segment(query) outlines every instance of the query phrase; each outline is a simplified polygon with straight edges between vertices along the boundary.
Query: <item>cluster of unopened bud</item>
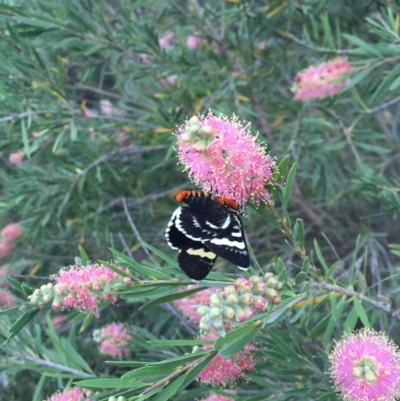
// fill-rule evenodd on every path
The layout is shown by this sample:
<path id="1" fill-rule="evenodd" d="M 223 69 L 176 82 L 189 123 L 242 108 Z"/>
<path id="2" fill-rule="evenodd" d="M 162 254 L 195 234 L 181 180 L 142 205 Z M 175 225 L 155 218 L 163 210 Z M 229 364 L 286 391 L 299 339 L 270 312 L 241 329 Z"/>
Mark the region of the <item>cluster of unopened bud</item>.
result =
<path id="1" fill-rule="evenodd" d="M 201 317 L 199 327 L 201 331 L 206 331 L 214 328 L 218 330 L 222 330 L 226 327 L 234 320 L 238 322 L 243 322 L 257 314 L 266 311 L 272 303 L 274 305 L 279 305 L 281 301 L 281 297 L 278 291 L 283 288 L 283 283 L 277 280 L 272 273 L 265 273 L 264 277 L 256 276 L 252 276 L 248 279 L 241 277 L 237 279 L 233 285 L 226 286 L 210 296 L 209 306 L 203 305 L 196 307 L 197 312 Z"/>
<path id="2" fill-rule="evenodd" d="M 182 141 L 192 144 L 195 149 L 199 151 L 205 151 L 208 147 L 217 137 L 218 131 L 207 125 L 200 127 L 200 121 L 197 116 L 193 116 L 186 122 L 185 126 L 185 130 L 181 137 Z"/>
<path id="3" fill-rule="evenodd" d="M 124 396 L 120 396 L 116 397 L 117 396 L 112 396 L 110 397 L 109 397 L 108 401 L 126 401 L 126 398 Z"/>

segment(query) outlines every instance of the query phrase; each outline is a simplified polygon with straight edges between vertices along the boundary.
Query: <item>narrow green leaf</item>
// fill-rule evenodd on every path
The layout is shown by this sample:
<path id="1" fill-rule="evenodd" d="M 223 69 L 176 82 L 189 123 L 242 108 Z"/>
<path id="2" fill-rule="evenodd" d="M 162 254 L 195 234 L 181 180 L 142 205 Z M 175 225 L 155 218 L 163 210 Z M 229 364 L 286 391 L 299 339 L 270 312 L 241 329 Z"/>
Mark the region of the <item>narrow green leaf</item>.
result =
<path id="1" fill-rule="evenodd" d="M 23 313 L 17 320 L 9 329 L 7 333 L 8 337 L 7 341 L 19 333 L 20 330 L 39 313 L 40 309 L 38 308 L 31 311 Z"/>
<path id="2" fill-rule="evenodd" d="M 233 343 L 237 341 L 241 338 L 254 330 L 256 326 L 256 322 L 254 322 L 250 324 L 247 324 L 238 328 L 227 333 L 226 333 L 225 337 L 220 337 L 215 341 L 214 346 L 213 348 L 216 350 L 220 350 L 225 346 L 229 344 Z"/>
<path id="3" fill-rule="evenodd" d="M 5 278 L 8 283 L 12 288 L 21 293 L 25 296 L 29 295 L 32 293 L 33 289 L 25 284 L 17 281 L 11 277 L 9 276 L 5 276 Z"/>
<path id="4" fill-rule="evenodd" d="M 80 245 L 78 245 L 78 248 L 81 260 L 82 260 L 82 265 L 85 266 L 89 261 L 90 260 L 86 252 L 82 246 Z"/>
<path id="5" fill-rule="evenodd" d="M 354 307 L 358 316 L 363 324 L 366 328 L 370 328 L 370 323 L 366 312 L 360 300 L 356 298 L 354 298 L 353 301 Z"/>
<path id="6" fill-rule="evenodd" d="M 341 34 L 350 42 L 356 45 L 366 53 L 363 54 L 369 55 L 367 54 L 372 54 L 376 56 L 381 58 L 382 56 L 381 54 L 374 46 L 367 43 L 360 38 L 349 34 L 343 34 L 345 33 Z"/>
<path id="7" fill-rule="evenodd" d="M 118 388 L 140 388 L 148 386 L 146 383 L 142 383 L 138 381 L 134 382 L 129 380 L 113 378 L 100 378 L 98 379 L 88 379 L 74 382 L 74 384 L 87 388 L 94 388 L 96 389 L 109 388 L 113 389 Z"/>
<path id="8" fill-rule="evenodd" d="M 334 37 L 333 39 L 332 31 L 330 25 L 329 19 L 329 15 L 325 13 L 324 15 L 323 13 L 321 20 L 324 33 L 324 39 L 328 46 L 329 46 L 333 49 L 335 48 Z"/>
<path id="9" fill-rule="evenodd" d="M 185 380 L 182 385 L 182 388 L 185 387 L 193 381 L 198 375 L 211 361 L 215 356 L 217 352 L 215 351 L 216 352 L 211 352 L 208 356 L 198 363 L 191 369 L 190 370 L 186 376 Z"/>
<path id="10" fill-rule="evenodd" d="M 297 241 L 300 245 L 303 250 L 304 250 L 305 246 L 304 235 L 304 224 L 303 220 L 298 218 L 293 228 L 293 230 L 295 241 Z"/>
<path id="11" fill-rule="evenodd" d="M 295 178 L 297 166 L 295 162 L 291 168 L 289 172 L 283 192 L 283 201 L 285 208 L 287 208 Z"/>
<path id="12" fill-rule="evenodd" d="M 162 389 L 152 400 L 153 401 L 166 401 L 170 400 L 170 398 L 178 392 L 182 385 L 185 380 L 187 373 L 184 373 L 178 377 Z"/>
<path id="13" fill-rule="evenodd" d="M 163 347 L 171 347 L 188 346 L 192 347 L 196 346 L 200 346 L 206 344 L 212 344 L 215 342 L 211 340 L 170 340 L 164 339 L 166 340 L 148 340 L 147 343 L 151 345 Z"/>
<path id="14" fill-rule="evenodd" d="M 250 342 L 254 340 L 254 339 L 262 328 L 262 325 L 260 325 L 257 327 L 251 332 L 239 339 L 235 342 L 220 350 L 219 353 L 223 358 L 227 359 L 235 355 L 247 346 Z"/>
<path id="15" fill-rule="evenodd" d="M 72 141 L 76 141 L 77 139 L 77 128 L 74 120 L 72 119 L 70 122 L 70 138 Z"/>
<path id="16" fill-rule="evenodd" d="M 172 294 L 165 295 L 154 299 L 141 306 L 140 309 L 144 309 L 163 303 L 170 302 L 174 301 L 178 299 L 184 298 L 191 295 L 195 293 L 207 289 L 204 287 L 200 287 L 198 288 L 192 289 L 176 293 L 176 288 L 174 288 L 175 292 Z"/>
<path id="17" fill-rule="evenodd" d="M 162 252 L 158 250 L 158 249 L 154 247 L 142 240 L 139 241 L 145 246 L 152 252 L 171 265 L 175 267 L 179 267 L 178 263 L 174 260 L 170 258 Z"/>
<path id="18" fill-rule="evenodd" d="M 314 239 L 314 246 L 318 259 L 323 267 L 326 273 L 327 271 L 328 273 L 329 268 L 324 258 L 323 257 L 321 250 L 318 243 L 316 239 Z"/>
<path id="19" fill-rule="evenodd" d="M 21 127 L 22 139 L 24 150 L 24 152 L 29 159 L 31 152 L 31 150 L 29 144 L 29 142 L 27 130 L 25 120 L 22 119 L 21 122 Z"/>
<path id="20" fill-rule="evenodd" d="M 347 332 L 352 332 L 356 326 L 358 320 L 358 316 L 357 312 L 354 307 L 353 307 L 348 315 L 346 320 L 344 324 L 344 331 Z"/>
<path id="21" fill-rule="evenodd" d="M 308 275 L 304 272 L 301 271 L 296 275 L 295 280 L 296 285 L 300 285 L 306 280 L 307 276 Z"/>

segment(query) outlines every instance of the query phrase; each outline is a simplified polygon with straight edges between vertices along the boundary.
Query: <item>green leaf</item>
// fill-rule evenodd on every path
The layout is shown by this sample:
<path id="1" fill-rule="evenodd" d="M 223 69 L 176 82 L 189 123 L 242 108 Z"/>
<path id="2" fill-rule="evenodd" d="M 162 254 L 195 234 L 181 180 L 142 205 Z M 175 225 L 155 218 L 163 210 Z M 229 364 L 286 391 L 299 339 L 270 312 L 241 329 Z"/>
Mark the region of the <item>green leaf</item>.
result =
<path id="1" fill-rule="evenodd" d="M 357 312 L 354 307 L 353 307 L 348 315 L 346 320 L 344 324 L 344 331 L 347 332 L 352 332 L 356 326 L 358 320 L 358 316 Z"/>
<path id="2" fill-rule="evenodd" d="M 17 320 L 9 329 L 7 333 L 8 336 L 7 341 L 19 333 L 21 329 L 39 313 L 40 309 L 38 308 L 31 311 L 23 313 Z"/>
<path id="3" fill-rule="evenodd" d="M 314 239 L 314 246 L 318 259 L 320 262 L 326 273 L 327 271 L 328 273 L 329 268 L 327 264 L 326 263 L 325 259 L 324 259 L 320 248 L 316 239 Z"/>
<path id="4" fill-rule="evenodd" d="M 158 249 L 154 247 L 142 240 L 139 241 L 151 251 L 162 259 L 164 260 L 171 265 L 175 267 L 179 267 L 178 262 L 170 258 L 162 252 L 158 250 Z"/>
<path id="5" fill-rule="evenodd" d="M 227 333 L 224 337 L 220 337 L 215 341 L 214 346 L 213 348 L 216 350 L 220 350 L 227 345 L 233 343 L 237 341 L 254 330 L 256 326 L 256 322 L 252 322 L 254 323 L 247 324 L 231 331 Z"/>
<path id="6" fill-rule="evenodd" d="M 304 224 L 303 220 L 298 218 L 293 228 L 294 238 L 300 245 L 303 250 L 304 250 L 305 246 L 304 237 Z"/>
<path id="7" fill-rule="evenodd" d="M 306 280 L 307 276 L 308 275 L 304 272 L 301 271 L 296 275 L 295 280 L 296 285 L 300 285 Z"/>
<path id="8" fill-rule="evenodd" d="M 29 142 L 29 141 L 25 120 L 21 120 L 21 129 L 23 146 L 24 148 L 24 152 L 29 159 L 31 151 L 30 149 Z"/>
<path id="9" fill-rule="evenodd" d="M 297 166 L 295 162 L 291 168 L 289 172 L 283 192 L 283 203 L 285 207 L 286 208 L 287 208 L 295 178 Z"/>
<path id="10" fill-rule="evenodd" d="M 250 342 L 254 340 L 254 339 L 262 328 L 262 325 L 260 325 L 256 328 L 252 330 L 254 331 L 251 332 L 239 339 L 235 342 L 220 350 L 219 353 L 223 358 L 227 359 L 235 355 L 247 346 Z"/>
<path id="11" fill-rule="evenodd" d="M 185 298 L 193 294 L 206 289 L 205 287 L 201 287 L 193 289 L 192 289 L 176 293 L 176 288 L 174 288 L 174 293 L 172 294 L 162 296 L 154 299 L 141 306 L 140 309 L 144 309 L 163 303 L 170 302 L 174 301 L 178 299 Z"/>
<path id="12" fill-rule="evenodd" d="M 348 41 L 356 45 L 361 49 L 362 49 L 364 53 L 363 54 L 367 55 L 371 54 L 376 56 L 380 58 L 383 56 L 381 54 L 374 46 L 367 43 L 360 38 L 359 37 L 348 34 L 342 34 Z"/>
<path id="13" fill-rule="evenodd" d="M 151 345 L 165 347 L 171 347 L 188 346 L 192 347 L 196 346 L 200 346 L 206 344 L 212 344 L 215 342 L 211 340 L 170 340 L 164 339 L 166 340 L 148 340 L 147 343 Z"/>
<path id="14" fill-rule="evenodd" d="M 6 276 L 5 278 L 12 288 L 21 293 L 25 296 L 32 293 L 32 288 L 23 283 L 21 283 L 12 278 L 13 277 Z"/>
<path id="15" fill-rule="evenodd" d="M 167 401 L 174 395 L 178 392 L 184 382 L 187 375 L 187 373 L 184 373 L 178 377 L 162 389 L 160 393 L 159 393 L 151 400 L 154 401 Z"/>
<path id="16" fill-rule="evenodd" d="M 86 252 L 82 246 L 80 245 L 78 245 L 78 248 L 81 260 L 82 260 L 82 265 L 84 266 L 88 265 L 87 264 L 90 260 Z"/>
<path id="17" fill-rule="evenodd" d="M 113 389 L 120 388 L 140 388 L 148 386 L 146 383 L 142 383 L 138 381 L 134 382 L 129 380 L 113 378 L 100 378 L 98 379 L 90 379 L 74 382 L 74 384 L 87 388 L 92 388 L 96 389 L 109 388 Z"/>
<path id="18" fill-rule="evenodd" d="M 354 298 L 353 301 L 354 307 L 357 314 L 363 324 L 366 328 L 370 328 L 371 327 L 370 324 L 367 314 L 360 300 L 356 298 Z"/>

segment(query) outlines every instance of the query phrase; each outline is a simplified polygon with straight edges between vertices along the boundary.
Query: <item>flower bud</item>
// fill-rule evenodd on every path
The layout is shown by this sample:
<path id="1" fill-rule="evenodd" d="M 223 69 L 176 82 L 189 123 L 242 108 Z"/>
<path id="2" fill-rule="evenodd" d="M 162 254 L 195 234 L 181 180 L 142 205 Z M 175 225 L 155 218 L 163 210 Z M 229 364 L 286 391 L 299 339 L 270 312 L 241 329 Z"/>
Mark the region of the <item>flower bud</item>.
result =
<path id="1" fill-rule="evenodd" d="M 246 319 L 248 319 L 252 317 L 253 317 L 253 312 L 251 308 L 247 306 L 243 308 L 243 312 L 245 313 Z"/>
<path id="2" fill-rule="evenodd" d="M 259 276 L 253 275 L 255 276 L 252 276 L 251 275 L 250 280 L 254 285 L 259 283 L 261 282 L 261 278 Z"/>
<path id="3" fill-rule="evenodd" d="M 268 272 L 264 274 L 264 279 L 267 280 L 272 277 L 274 276 L 274 274 L 270 272 Z"/>
<path id="4" fill-rule="evenodd" d="M 46 286 L 46 287 L 48 290 L 52 290 L 54 287 L 52 283 L 48 283 Z"/>
<path id="5" fill-rule="evenodd" d="M 43 298 L 44 303 L 47 303 L 51 301 L 52 299 L 53 298 L 49 295 L 45 295 Z"/>
<path id="6" fill-rule="evenodd" d="M 263 293 L 267 290 L 267 285 L 263 282 L 258 283 L 255 287 L 255 292 L 262 294 Z"/>
<path id="7" fill-rule="evenodd" d="M 245 312 L 241 309 L 237 309 L 235 313 L 235 318 L 236 316 L 237 321 L 242 322 L 244 322 L 247 318 Z"/>
<path id="8" fill-rule="evenodd" d="M 211 321 L 209 317 L 210 316 L 203 316 L 200 321 L 199 323 L 199 327 L 201 331 L 205 331 L 210 329 L 211 325 Z"/>
<path id="9" fill-rule="evenodd" d="M 221 300 L 218 294 L 212 294 L 210 297 L 210 304 L 211 306 L 215 306 L 216 307 L 221 305 Z"/>
<path id="10" fill-rule="evenodd" d="M 235 310 L 231 307 L 227 306 L 229 307 L 225 307 L 223 311 L 223 314 L 226 318 L 231 319 L 235 316 Z"/>
<path id="11" fill-rule="evenodd" d="M 124 277 L 123 280 L 124 284 L 130 284 L 132 280 L 131 279 L 130 277 Z"/>
<path id="12" fill-rule="evenodd" d="M 250 293 L 246 293 L 240 296 L 240 302 L 246 305 L 250 305 L 252 303 L 253 299 L 253 295 Z"/>
<path id="13" fill-rule="evenodd" d="M 200 316 L 205 316 L 208 312 L 209 314 L 210 308 L 206 306 L 201 305 L 203 306 L 199 306 L 196 310 L 197 314 Z"/>
<path id="14" fill-rule="evenodd" d="M 255 297 L 253 297 L 253 304 L 256 309 L 262 311 L 266 311 L 268 308 L 268 303 L 263 297 L 257 296 Z"/>
<path id="15" fill-rule="evenodd" d="M 217 319 L 219 320 L 214 320 L 212 323 L 213 327 L 218 330 L 220 330 L 224 328 L 224 325 L 222 319 Z"/>
<path id="16" fill-rule="evenodd" d="M 278 294 L 276 290 L 272 288 L 268 288 L 267 292 L 266 290 L 266 295 L 270 300 L 274 301 L 278 296 Z"/>
<path id="17" fill-rule="evenodd" d="M 41 294 L 41 293 L 40 289 L 35 289 L 33 294 L 37 296 L 40 296 Z"/>
<path id="18" fill-rule="evenodd" d="M 235 294 L 229 294 L 227 298 L 227 303 L 232 305 L 236 305 L 239 301 L 239 297 Z"/>
<path id="19" fill-rule="evenodd" d="M 216 307 L 214 307 L 210 309 L 210 316 L 214 318 L 217 317 L 219 317 L 221 315 L 221 311 L 220 308 Z"/>
<path id="20" fill-rule="evenodd" d="M 112 397 L 109 397 L 108 401 L 117 401 L 117 398 L 114 396 L 110 396 Z"/>
<path id="21" fill-rule="evenodd" d="M 200 347 L 196 345 L 196 346 L 193 347 L 192 352 L 193 353 L 199 352 L 200 351 Z"/>
<path id="22" fill-rule="evenodd" d="M 235 286 L 231 285 L 224 287 L 224 291 L 226 295 L 232 294 L 236 294 L 237 293 L 236 290 Z"/>
<path id="23" fill-rule="evenodd" d="M 250 292 L 253 286 L 252 282 L 251 281 L 246 279 L 242 277 L 237 280 L 237 285 L 239 289 L 243 292 Z"/>
<path id="24" fill-rule="evenodd" d="M 270 287 L 275 288 L 278 283 L 278 280 L 274 277 L 270 277 L 266 282 L 267 286 Z"/>

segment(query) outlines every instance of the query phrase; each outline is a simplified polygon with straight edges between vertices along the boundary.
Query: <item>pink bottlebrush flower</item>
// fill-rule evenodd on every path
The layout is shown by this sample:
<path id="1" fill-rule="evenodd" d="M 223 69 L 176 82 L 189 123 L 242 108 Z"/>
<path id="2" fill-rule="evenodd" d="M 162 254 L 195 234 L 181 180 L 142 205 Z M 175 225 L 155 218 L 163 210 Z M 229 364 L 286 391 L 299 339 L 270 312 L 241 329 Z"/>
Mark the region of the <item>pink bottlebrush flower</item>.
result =
<path id="1" fill-rule="evenodd" d="M 216 117 L 210 111 L 207 116 L 193 117 L 187 121 L 185 126 L 179 127 L 177 135 L 178 143 L 178 154 L 180 163 L 184 165 L 192 181 L 206 192 L 236 200 L 240 203 L 251 202 L 259 203 L 261 200 L 267 202 L 270 196 L 264 185 L 271 184 L 271 177 L 274 161 L 267 153 L 264 147 L 250 133 L 250 124 L 244 125 L 235 117 L 230 120 L 224 117 Z"/>
<path id="2" fill-rule="evenodd" d="M 95 264 L 81 267 L 79 266 L 73 266 L 60 270 L 59 274 L 50 277 L 57 282 L 54 286 L 51 282 L 42 286 L 34 291 L 29 297 L 30 303 L 41 307 L 46 303 L 52 302 L 53 309 L 67 309 L 74 308 L 83 312 L 93 313 L 97 316 L 99 315 L 98 304 L 102 301 L 107 301 L 114 304 L 120 297 L 113 293 L 125 285 L 130 284 L 131 278 L 121 276 L 109 268 L 103 265 Z M 126 271 L 124 267 L 120 267 L 121 270 Z"/>
<path id="3" fill-rule="evenodd" d="M 19 165 L 22 164 L 23 159 L 24 155 L 24 151 L 18 151 L 20 152 L 13 153 L 9 155 L 9 162 L 15 165 Z"/>
<path id="4" fill-rule="evenodd" d="M 167 50 L 173 47 L 174 39 L 175 41 L 175 36 L 173 32 L 169 31 L 163 35 L 159 37 L 158 41 L 160 48 Z"/>
<path id="5" fill-rule="evenodd" d="M 204 305 L 208 306 L 210 302 L 210 295 L 216 289 L 206 289 L 195 293 L 185 298 L 183 298 L 173 301 L 172 304 L 180 310 L 183 314 L 187 318 L 197 324 L 200 322 L 200 316 L 197 311 L 193 306 L 197 306 Z M 188 290 L 200 287 L 200 286 L 196 284 L 187 286 L 186 290 Z"/>
<path id="6" fill-rule="evenodd" d="M 66 389 L 60 392 L 58 392 L 54 394 L 49 398 L 45 401 L 91 401 L 89 400 L 91 399 L 86 396 L 90 393 L 86 389 L 85 392 L 82 388 L 78 387 L 74 387 L 73 389 Z"/>
<path id="7" fill-rule="evenodd" d="M 96 116 L 96 113 L 92 110 L 88 108 L 85 107 L 83 110 L 83 114 L 85 118 L 92 118 Z"/>
<path id="8" fill-rule="evenodd" d="M 295 94 L 294 99 L 296 100 L 319 99 L 338 94 L 351 81 L 348 79 L 343 79 L 345 75 L 352 71 L 353 68 L 346 57 L 340 57 L 307 69 L 300 71 L 297 75 L 292 90 Z"/>
<path id="9" fill-rule="evenodd" d="M 235 382 L 240 379 L 246 380 L 247 378 L 244 371 L 253 371 L 255 368 L 252 354 L 255 348 L 254 344 L 248 344 L 242 351 L 230 358 L 226 359 L 222 358 L 218 353 L 212 360 L 203 370 L 198 377 L 203 383 L 218 386 L 222 386 L 224 387 L 231 383 Z M 212 330 L 206 334 L 200 335 L 199 340 L 215 340 L 219 337 L 216 331 Z M 203 345 L 203 349 L 209 349 L 213 347 L 212 343 L 211 344 Z"/>
<path id="10" fill-rule="evenodd" d="M 233 398 L 225 397 L 220 395 L 212 394 L 211 395 L 201 400 L 202 401 L 234 401 Z"/>
<path id="11" fill-rule="evenodd" d="M 109 100 L 103 99 L 104 100 L 100 100 L 100 108 L 103 114 L 107 116 L 111 116 L 113 112 L 113 106 L 111 102 Z"/>
<path id="12" fill-rule="evenodd" d="M 330 375 L 338 392 L 348 401 L 395 401 L 400 392 L 400 351 L 397 346 L 382 333 L 378 333 L 364 328 L 363 330 L 349 334 L 345 334 L 343 339 L 335 345 L 329 357 L 331 362 Z"/>
<path id="13" fill-rule="evenodd" d="M 17 223 L 13 223 L 5 226 L 1 231 L 1 233 L 3 240 L 8 241 L 12 241 L 17 239 L 23 235 L 23 231 L 21 225 Z"/>
<path id="14" fill-rule="evenodd" d="M 12 253 L 13 249 L 13 247 L 11 243 L 6 240 L 2 239 L 4 240 L 0 240 L 0 258 L 3 257 L 7 256 Z"/>
<path id="15" fill-rule="evenodd" d="M 202 38 L 195 36 L 191 35 L 187 37 L 186 45 L 190 50 L 194 50 L 197 47 L 203 46 L 206 44 L 206 40 Z"/>
<path id="16" fill-rule="evenodd" d="M 121 323 L 112 323 L 107 325 L 100 329 L 95 330 L 93 333 L 93 337 L 95 342 L 99 343 L 99 349 L 101 353 L 114 357 L 120 358 L 129 356 L 130 352 L 128 349 L 124 349 L 132 338 L 132 336 L 128 334 L 126 327 Z"/>
<path id="17" fill-rule="evenodd" d="M 3 282 L 2 285 L 0 282 L 0 309 L 5 308 L 10 308 L 14 306 L 15 305 L 15 301 L 13 296 L 7 292 L 5 291 L 9 290 L 10 286 L 7 282 Z"/>
<path id="18" fill-rule="evenodd" d="M 150 55 L 145 53 L 140 53 L 139 56 L 139 60 L 144 64 L 148 64 L 150 61 Z"/>

